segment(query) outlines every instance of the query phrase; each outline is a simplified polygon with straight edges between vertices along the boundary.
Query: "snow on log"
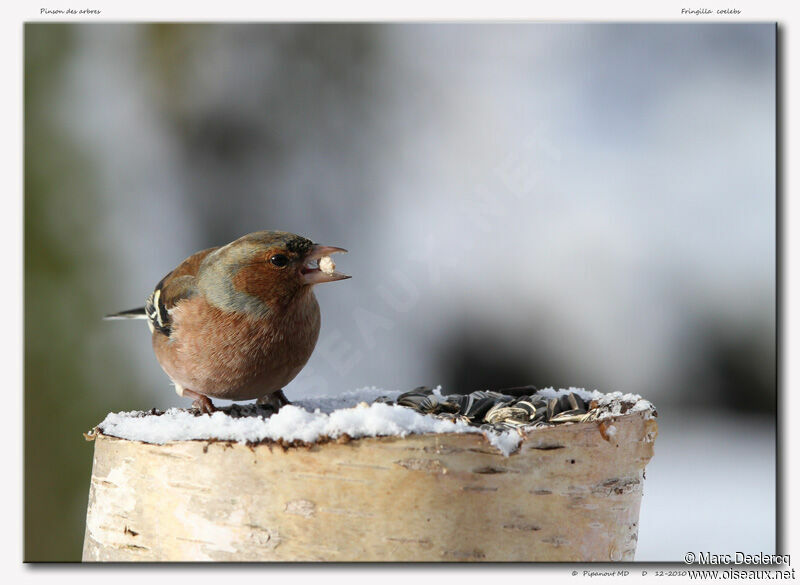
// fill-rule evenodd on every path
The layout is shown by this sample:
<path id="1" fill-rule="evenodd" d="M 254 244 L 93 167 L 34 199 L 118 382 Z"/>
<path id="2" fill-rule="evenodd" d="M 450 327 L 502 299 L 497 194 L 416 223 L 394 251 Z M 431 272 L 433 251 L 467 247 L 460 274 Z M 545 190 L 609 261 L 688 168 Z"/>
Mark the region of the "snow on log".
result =
<path id="1" fill-rule="evenodd" d="M 110 415 L 92 433 L 95 448 L 83 556 L 86 561 L 629 561 L 634 559 L 645 466 L 652 456 L 657 429 L 653 406 L 634 395 L 584 393 L 596 409 L 583 421 L 522 428 L 498 434 L 458 421 L 443 420 L 394 404 L 364 404 L 364 391 L 333 399 L 301 401 L 267 418 L 232 412 L 198 416 L 174 409 L 161 414 L 125 413 Z"/>

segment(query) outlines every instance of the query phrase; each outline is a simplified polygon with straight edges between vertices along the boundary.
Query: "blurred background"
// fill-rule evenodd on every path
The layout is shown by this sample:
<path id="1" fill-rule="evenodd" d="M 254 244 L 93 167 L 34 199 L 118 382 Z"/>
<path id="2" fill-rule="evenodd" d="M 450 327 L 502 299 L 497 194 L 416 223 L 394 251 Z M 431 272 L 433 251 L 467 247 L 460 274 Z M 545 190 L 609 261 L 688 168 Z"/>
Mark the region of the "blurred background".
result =
<path id="1" fill-rule="evenodd" d="M 263 229 L 284 229 L 351 250 L 336 261 L 354 279 L 317 288 L 324 321 L 318 346 L 305 371 L 285 390 L 289 398 L 336 393 L 369 385 L 394 390 L 441 384 L 446 393 L 524 384 L 640 393 L 658 405 L 660 434 L 645 483 L 637 561 L 680 561 L 685 551 L 775 553 L 775 294 L 775 25 L 766 24 L 29 24 L 25 28 L 25 552 L 26 561 L 80 560 L 93 447 L 80 436 L 111 412 L 190 405 L 176 395 L 152 354 L 147 327 L 141 322 L 102 322 L 103 314 L 142 305 L 156 282 L 190 253 Z"/>

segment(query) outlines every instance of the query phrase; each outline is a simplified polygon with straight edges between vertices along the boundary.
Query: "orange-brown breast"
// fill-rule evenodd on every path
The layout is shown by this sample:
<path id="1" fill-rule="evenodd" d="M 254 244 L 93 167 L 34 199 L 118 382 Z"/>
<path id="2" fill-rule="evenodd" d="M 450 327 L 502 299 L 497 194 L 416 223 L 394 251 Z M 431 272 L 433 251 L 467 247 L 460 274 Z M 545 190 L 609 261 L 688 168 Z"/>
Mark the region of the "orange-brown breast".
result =
<path id="1" fill-rule="evenodd" d="M 171 379 L 185 388 L 213 397 L 235 400 L 247 400 L 260 397 L 283 388 L 296 376 L 310 357 L 318 337 L 320 325 L 319 305 L 309 287 L 283 311 L 277 312 L 272 319 L 259 319 L 244 313 L 226 312 L 211 305 L 200 295 L 181 300 L 171 312 L 172 331 L 169 337 L 157 333 L 153 334 L 153 345 L 158 360 Z"/>

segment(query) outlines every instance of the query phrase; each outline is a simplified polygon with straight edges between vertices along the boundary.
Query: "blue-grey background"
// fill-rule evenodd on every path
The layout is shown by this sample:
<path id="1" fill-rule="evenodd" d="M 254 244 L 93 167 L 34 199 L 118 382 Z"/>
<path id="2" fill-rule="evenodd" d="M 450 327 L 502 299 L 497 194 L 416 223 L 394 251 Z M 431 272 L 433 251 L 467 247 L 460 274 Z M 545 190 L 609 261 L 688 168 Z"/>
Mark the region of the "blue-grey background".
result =
<path id="1" fill-rule="evenodd" d="M 289 397 L 329 394 L 368 385 L 397 390 L 435 383 L 453 392 L 522 384 L 641 393 L 660 407 L 660 434 L 645 485 L 637 560 L 680 561 L 686 551 L 775 552 L 775 26 L 765 24 L 27 24 L 25 30 L 26 560 L 79 560 L 92 452 L 80 435 L 112 411 L 182 405 L 151 353 L 148 328 L 141 322 L 101 322 L 102 314 L 141 305 L 157 280 L 192 252 L 262 229 L 286 229 L 352 251 L 336 261 L 353 280 L 317 287 L 324 318 L 320 342 L 306 370 L 286 389 Z"/>

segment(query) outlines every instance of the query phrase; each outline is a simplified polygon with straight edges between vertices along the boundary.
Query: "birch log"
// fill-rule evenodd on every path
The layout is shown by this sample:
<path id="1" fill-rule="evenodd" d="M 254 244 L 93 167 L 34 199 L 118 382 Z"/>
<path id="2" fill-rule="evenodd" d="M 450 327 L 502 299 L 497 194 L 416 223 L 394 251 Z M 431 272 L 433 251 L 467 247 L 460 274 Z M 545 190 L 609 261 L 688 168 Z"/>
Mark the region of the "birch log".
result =
<path id="1" fill-rule="evenodd" d="M 414 435 L 322 443 L 303 448 L 200 441 L 184 441 L 155 445 L 100 435 L 96 437 L 83 556 L 84 561 L 630 561 L 635 557 L 644 468 L 652 456 L 657 425 L 650 412 L 633 412 L 610 420 L 537 428 L 528 433 L 518 452 L 505 458 L 479 434 Z"/>

